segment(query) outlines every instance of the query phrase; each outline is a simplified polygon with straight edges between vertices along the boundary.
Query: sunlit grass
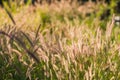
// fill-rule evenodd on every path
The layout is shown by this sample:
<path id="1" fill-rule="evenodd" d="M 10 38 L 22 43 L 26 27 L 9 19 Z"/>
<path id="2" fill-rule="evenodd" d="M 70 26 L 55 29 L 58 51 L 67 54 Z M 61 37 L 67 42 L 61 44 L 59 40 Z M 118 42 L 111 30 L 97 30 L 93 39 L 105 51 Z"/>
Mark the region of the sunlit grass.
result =
<path id="1" fill-rule="evenodd" d="M 16 24 L 13 24 L 10 18 L 3 8 L 0 9 L 0 65 L 0 74 L 1 72 L 0 79 L 2 80 L 6 80 L 10 79 L 15 80 L 42 80 L 40 79 L 47 80 L 102 80 L 118 80 L 120 77 L 120 62 L 119 64 L 120 58 L 120 45 L 119 47 L 120 41 L 120 37 L 119 33 L 120 29 L 117 25 L 114 24 L 114 15 L 111 15 L 108 20 L 101 22 L 99 12 L 93 13 L 95 9 L 86 16 L 87 12 L 83 13 L 79 13 L 80 6 L 72 4 L 72 6 L 67 3 L 56 4 L 49 5 L 47 4 L 41 5 L 37 5 L 36 7 L 25 5 L 18 7 L 13 11 L 7 8 L 15 21 Z M 97 4 L 96 8 L 101 5 Z M 82 6 L 86 9 L 86 6 Z"/>

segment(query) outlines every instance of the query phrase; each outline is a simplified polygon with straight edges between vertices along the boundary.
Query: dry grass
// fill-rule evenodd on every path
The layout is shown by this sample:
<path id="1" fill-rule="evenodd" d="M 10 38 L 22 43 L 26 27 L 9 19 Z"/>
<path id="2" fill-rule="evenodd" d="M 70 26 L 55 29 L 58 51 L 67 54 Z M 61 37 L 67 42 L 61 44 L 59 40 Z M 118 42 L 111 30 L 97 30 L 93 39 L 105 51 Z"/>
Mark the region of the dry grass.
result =
<path id="1" fill-rule="evenodd" d="M 11 12 L 12 18 L 15 19 L 11 21 L 14 22 L 12 23 L 8 21 L 11 19 L 7 16 L 8 18 L 4 19 L 0 18 L 0 21 L 4 21 L 1 23 L 0 38 L 0 79 L 4 79 L 27 80 L 25 79 L 31 80 L 36 79 L 34 80 L 39 80 L 43 79 L 48 80 L 57 80 L 55 79 L 62 80 L 92 80 L 97 79 L 104 80 L 115 80 L 120 78 L 119 67 L 120 66 L 119 59 L 120 52 L 119 45 L 120 41 L 119 40 L 119 29 L 120 28 L 116 27 L 115 28 L 114 19 L 109 20 L 105 23 L 103 24 L 107 24 L 104 31 L 100 26 L 101 22 L 98 17 L 93 17 L 89 16 L 89 18 L 85 17 L 85 13 L 79 13 L 80 6 L 78 6 L 74 4 L 71 5 L 67 3 L 60 3 L 58 6 L 56 2 L 56 4 L 47 5 L 40 5 L 42 6 L 37 5 L 37 7 L 32 7 L 24 6 L 19 8 L 21 9 L 15 12 Z M 7 14 L 3 14 L 2 17 L 7 15 Z M 81 18 L 80 14 L 83 14 Z M 1 8 L 0 10 L 4 12 Z M 39 27 L 37 25 L 41 24 Z M 114 15 L 111 17 L 114 18 Z M 15 23 L 17 24 L 12 25 Z M 95 10 L 97 9 L 92 9 Z M 6 25 L 4 24 L 7 23 Z"/>

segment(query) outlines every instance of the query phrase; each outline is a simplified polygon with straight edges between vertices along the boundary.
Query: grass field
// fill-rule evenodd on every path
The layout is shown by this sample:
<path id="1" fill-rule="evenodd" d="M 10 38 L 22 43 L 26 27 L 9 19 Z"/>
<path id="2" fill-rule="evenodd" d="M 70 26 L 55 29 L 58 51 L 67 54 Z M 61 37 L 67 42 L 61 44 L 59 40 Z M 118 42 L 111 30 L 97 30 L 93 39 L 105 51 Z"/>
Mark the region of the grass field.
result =
<path id="1" fill-rule="evenodd" d="M 49 4 L 45 3 L 41 5 L 37 4 L 33 7 L 29 2 L 25 5 L 22 3 L 18 4 L 15 2 L 11 2 L 11 9 L 4 1 L 4 8 L 0 8 L 0 80 L 119 80 L 120 78 L 120 25 L 115 24 L 114 17 L 119 14 L 113 13 L 115 12 L 113 7 L 117 4 L 112 0 L 111 4 L 101 3 L 86 2 L 85 4 L 81 5 L 75 2 L 71 4 L 67 1 L 61 1 L 63 2 Z M 110 8 L 110 16 L 108 16 L 105 11 Z M 101 15 L 105 19 L 101 20 Z"/>

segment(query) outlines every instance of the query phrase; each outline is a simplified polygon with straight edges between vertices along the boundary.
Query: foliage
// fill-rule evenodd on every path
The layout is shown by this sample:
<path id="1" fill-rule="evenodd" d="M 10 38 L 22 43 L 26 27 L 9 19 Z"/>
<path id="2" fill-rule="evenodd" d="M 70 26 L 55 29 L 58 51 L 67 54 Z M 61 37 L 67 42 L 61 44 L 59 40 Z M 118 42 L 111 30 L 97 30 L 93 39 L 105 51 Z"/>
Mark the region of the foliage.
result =
<path id="1" fill-rule="evenodd" d="M 114 12 L 112 12 L 115 3 L 101 5 L 100 2 L 96 5 L 93 3 L 89 3 L 89 11 L 88 8 L 88 3 L 79 6 L 74 3 L 71 4 L 67 2 L 55 3 L 50 5 L 46 3 L 42 4 L 43 5 L 36 4 L 36 6 L 30 6 L 29 3 L 25 5 L 19 6 L 15 5 L 14 6 L 15 2 L 11 2 L 11 8 L 7 7 L 9 5 L 5 5 L 5 9 L 9 12 L 6 13 L 4 9 L 0 8 L 0 46 L 0 80 L 43 80 L 81 80 L 116 80 L 120 79 L 120 62 L 119 64 L 120 58 L 120 45 L 119 47 L 120 41 L 120 29 L 118 25 L 115 25 L 114 18 Z M 100 20 L 102 13 L 109 8 L 110 10 L 110 14 L 106 19 Z"/>

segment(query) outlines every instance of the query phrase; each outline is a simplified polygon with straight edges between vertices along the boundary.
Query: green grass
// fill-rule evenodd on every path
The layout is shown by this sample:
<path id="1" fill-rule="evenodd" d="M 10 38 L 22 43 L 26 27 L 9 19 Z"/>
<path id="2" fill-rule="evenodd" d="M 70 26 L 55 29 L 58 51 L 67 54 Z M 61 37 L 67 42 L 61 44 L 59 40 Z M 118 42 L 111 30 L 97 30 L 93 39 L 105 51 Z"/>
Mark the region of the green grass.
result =
<path id="1" fill-rule="evenodd" d="M 0 76 L 0 80 L 119 80 L 120 78 L 120 62 L 119 64 L 120 58 L 120 34 L 120 30 L 119 26 L 115 25 L 112 19 L 115 16 L 111 14 L 106 20 L 101 21 L 100 18 L 101 13 L 104 12 L 104 8 L 106 9 L 107 7 L 98 3 L 96 6 L 91 6 L 93 12 L 88 12 L 87 11 L 87 5 L 83 5 L 80 6 L 72 4 L 71 6 L 68 2 L 64 3 L 57 3 L 49 6 L 46 2 L 44 5 L 38 5 L 35 7 L 27 5 L 16 6 L 15 3 L 11 3 L 12 9 L 5 7 L 9 10 L 10 14 L 15 21 L 16 25 L 12 23 L 11 19 L 5 11 L 4 9 L 0 8 L 0 71 L 1 75 Z M 78 8 L 79 8 L 83 6 L 85 13 L 81 13 Z M 111 4 L 109 6 L 112 12 Z M 101 5 L 102 9 L 98 9 Z M 91 15 L 85 15 L 89 13 Z M 94 13 L 97 9 L 98 11 Z M 96 7 L 94 9 L 92 7 Z"/>

